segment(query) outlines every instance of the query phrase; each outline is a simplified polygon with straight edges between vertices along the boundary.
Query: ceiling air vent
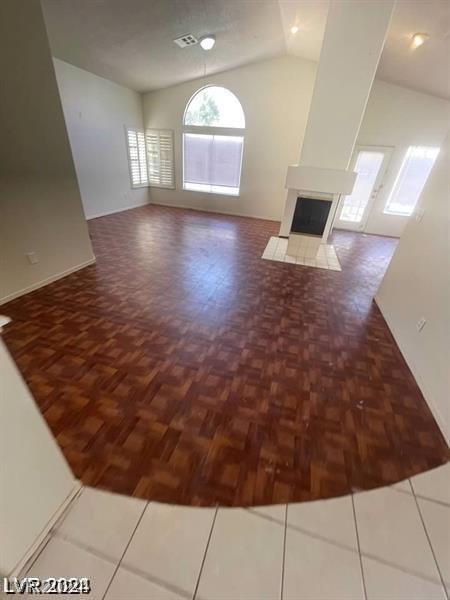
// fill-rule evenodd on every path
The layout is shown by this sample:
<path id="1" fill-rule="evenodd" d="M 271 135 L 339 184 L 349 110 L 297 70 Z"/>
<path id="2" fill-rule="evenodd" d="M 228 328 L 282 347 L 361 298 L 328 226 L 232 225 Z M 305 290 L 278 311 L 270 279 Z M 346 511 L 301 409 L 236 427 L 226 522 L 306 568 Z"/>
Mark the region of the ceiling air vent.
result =
<path id="1" fill-rule="evenodd" d="M 183 48 L 190 46 L 195 45 L 198 43 L 198 39 L 194 36 L 191 34 L 186 34 L 172 41 L 180 47 Z"/>

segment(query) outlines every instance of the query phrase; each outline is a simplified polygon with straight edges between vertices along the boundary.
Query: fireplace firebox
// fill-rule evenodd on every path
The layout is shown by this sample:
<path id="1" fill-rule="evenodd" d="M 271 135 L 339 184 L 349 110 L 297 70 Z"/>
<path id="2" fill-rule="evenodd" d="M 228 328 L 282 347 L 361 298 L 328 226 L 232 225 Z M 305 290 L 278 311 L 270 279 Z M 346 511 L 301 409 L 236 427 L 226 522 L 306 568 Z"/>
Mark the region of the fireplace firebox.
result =
<path id="1" fill-rule="evenodd" d="M 295 233 L 319 236 L 323 235 L 332 203 L 331 201 L 311 198 L 307 197 L 297 197 L 293 220 L 290 232 Z"/>

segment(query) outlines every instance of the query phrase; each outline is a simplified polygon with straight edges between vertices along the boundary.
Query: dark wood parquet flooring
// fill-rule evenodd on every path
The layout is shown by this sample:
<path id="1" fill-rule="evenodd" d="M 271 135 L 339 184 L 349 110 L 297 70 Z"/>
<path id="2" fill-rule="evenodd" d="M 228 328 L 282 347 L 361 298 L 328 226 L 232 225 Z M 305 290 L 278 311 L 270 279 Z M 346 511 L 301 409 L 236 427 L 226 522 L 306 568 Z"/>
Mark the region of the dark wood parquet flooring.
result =
<path id="1" fill-rule="evenodd" d="M 268 261 L 260 258 L 270 235 L 277 235 L 278 223 L 154 206 L 148 206 L 88 222 L 98 263 L 1 307 L 14 320 L 5 331 L 5 340 L 76 476 L 86 484 L 154 500 L 197 505 L 253 505 L 324 498 L 392 483 L 447 461 L 449 450 L 373 299 L 396 243 L 393 239 L 336 231 L 332 237 L 343 269 L 341 273 Z"/>

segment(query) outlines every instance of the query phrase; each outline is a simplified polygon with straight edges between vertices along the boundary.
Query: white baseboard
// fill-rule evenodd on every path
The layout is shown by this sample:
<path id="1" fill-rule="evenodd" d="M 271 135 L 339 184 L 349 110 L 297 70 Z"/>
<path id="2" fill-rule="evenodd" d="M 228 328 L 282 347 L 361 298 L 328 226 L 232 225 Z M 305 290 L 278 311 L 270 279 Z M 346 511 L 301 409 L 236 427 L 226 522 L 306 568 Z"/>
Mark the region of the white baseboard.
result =
<path id="1" fill-rule="evenodd" d="M 96 259 L 94 256 L 93 258 L 86 261 L 71 268 L 40 281 L 18 291 L 8 295 L 0 299 L 0 305 L 2 305 L 21 296 L 40 288 L 69 275 L 90 265 L 95 263 Z"/>
<path id="2" fill-rule="evenodd" d="M 81 482 L 78 480 L 74 480 L 74 485 L 70 492 L 46 524 L 43 529 L 19 561 L 7 576 L 8 577 L 16 577 L 25 572 L 29 568 L 36 558 L 47 541 L 50 532 L 80 492 L 82 488 Z"/>
<path id="3" fill-rule="evenodd" d="M 447 444 L 450 446 L 450 432 L 446 423 L 428 387 L 421 376 L 419 371 L 414 361 L 411 357 L 406 347 L 401 343 L 401 339 L 395 327 L 388 317 L 379 298 L 375 296 L 375 301 L 393 336 L 399 348 L 417 383 L 424 397 L 426 402 L 432 413 Z"/>
<path id="4" fill-rule="evenodd" d="M 137 208 L 150 204 L 148 200 L 142 203 L 131 205 L 117 209 L 95 214 L 93 215 L 85 216 L 86 220 L 90 220 L 118 213 L 136 208 Z"/>
<path id="5" fill-rule="evenodd" d="M 197 211 L 202 212 L 210 213 L 228 216 L 233 216 L 265 220 L 276 222 L 280 222 L 280 218 L 270 217 L 252 214 L 233 212 L 229 212 L 222 210 L 216 210 L 209 208 L 190 206 L 191 205 L 165 203 L 160 201 L 156 202 L 150 202 L 151 205 L 158 206 L 162 206 L 172 208 L 177 208 Z"/>

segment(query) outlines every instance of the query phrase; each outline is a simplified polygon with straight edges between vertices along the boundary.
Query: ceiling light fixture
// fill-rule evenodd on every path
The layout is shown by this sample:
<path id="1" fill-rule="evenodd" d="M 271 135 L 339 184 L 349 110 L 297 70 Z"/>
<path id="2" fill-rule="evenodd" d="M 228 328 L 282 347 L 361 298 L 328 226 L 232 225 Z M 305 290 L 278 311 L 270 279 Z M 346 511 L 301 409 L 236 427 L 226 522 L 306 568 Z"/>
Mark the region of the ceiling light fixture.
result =
<path id="1" fill-rule="evenodd" d="M 299 30 L 299 27 L 295 25 L 290 28 L 290 30 L 291 34 L 295 35 Z"/>
<path id="2" fill-rule="evenodd" d="M 414 49 L 417 48 L 426 42 L 429 38 L 429 34 L 425 33 L 415 33 L 412 37 L 412 46 Z"/>
<path id="3" fill-rule="evenodd" d="M 212 35 L 208 35 L 206 36 L 205 36 L 200 39 L 200 43 L 201 47 L 205 50 L 211 50 L 213 47 L 215 43 L 215 37 Z"/>

